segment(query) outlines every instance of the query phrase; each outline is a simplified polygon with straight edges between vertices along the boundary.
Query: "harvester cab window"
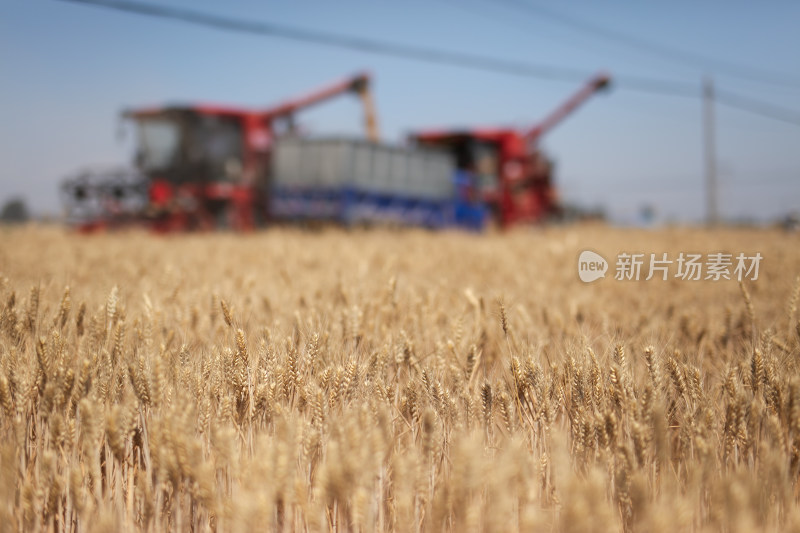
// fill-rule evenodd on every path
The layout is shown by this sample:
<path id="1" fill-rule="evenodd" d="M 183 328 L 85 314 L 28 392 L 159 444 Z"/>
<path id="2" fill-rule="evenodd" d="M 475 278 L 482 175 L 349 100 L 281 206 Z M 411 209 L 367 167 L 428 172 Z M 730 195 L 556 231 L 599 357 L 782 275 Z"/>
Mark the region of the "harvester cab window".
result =
<path id="1" fill-rule="evenodd" d="M 498 150 L 496 143 L 478 139 L 469 135 L 455 135 L 425 143 L 429 146 L 445 149 L 452 154 L 457 169 L 466 173 L 466 177 L 470 182 L 472 187 L 484 191 L 495 189 L 498 185 L 498 173 L 499 169 Z"/>
<path id="2" fill-rule="evenodd" d="M 477 188 L 481 190 L 493 189 L 497 186 L 498 164 L 497 149 L 492 143 L 484 142 L 474 142 L 473 147 L 474 169 L 476 184 Z"/>
<path id="3" fill-rule="evenodd" d="M 137 153 L 137 164 L 145 172 L 169 169 L 177 165 L 180 148 L 180 127 L 175 121 L 164 118 L 147 118 L 139 121 L 139 134 L 140 138 L 139 149 Z"/>
<path id="4" fill-rule="evenodd" d="M 192 133 L 189 145 L 189 159 L 192 164 L 202 166 L 211 174 L 209 178 L 215 181 L 232 177 L 230 169 L 240 167 L 243 155 L 243 137 L 241 123 L 238 119 L 211 115 L 199 116 L 196 125 L 191 129 Z"/>

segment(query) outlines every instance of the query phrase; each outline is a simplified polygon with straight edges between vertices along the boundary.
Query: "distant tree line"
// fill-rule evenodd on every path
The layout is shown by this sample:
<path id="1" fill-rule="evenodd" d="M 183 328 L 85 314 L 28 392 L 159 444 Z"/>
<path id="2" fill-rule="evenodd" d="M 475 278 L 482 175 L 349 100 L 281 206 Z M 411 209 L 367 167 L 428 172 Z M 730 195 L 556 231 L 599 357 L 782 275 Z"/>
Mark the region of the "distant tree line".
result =
<path id="1" fill-rule="evenodd" d="M 5 203 L 0 211 L 0 223 L 7 224 L 18 224 L 27 222 L 30 218 L 29 210 L 26 203 L 22 198 L 12 198 L 5 202 Z"/>

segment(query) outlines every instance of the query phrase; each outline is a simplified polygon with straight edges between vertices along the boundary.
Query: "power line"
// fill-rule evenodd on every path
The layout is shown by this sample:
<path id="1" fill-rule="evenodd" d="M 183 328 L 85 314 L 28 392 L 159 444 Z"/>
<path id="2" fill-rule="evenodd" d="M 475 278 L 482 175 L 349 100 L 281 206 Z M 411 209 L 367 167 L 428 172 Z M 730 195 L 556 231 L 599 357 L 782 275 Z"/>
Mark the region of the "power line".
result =
<path id="1" fill-rule="evenodd" d="M 443 64 L 513 75 L 568 82 L 583 82 L 591 75 L 584 70 L 559 66 L 509 61 L 492 57 L 361 38 L 262 22 L 254 22 L 178 8 L 121 0 L 58 0 L 60 1 L 100 7 L 157 18 L 167 19 L 229 31 L 271 36 L 335 47 L 438 64 Z M 663 80 L 635 76 L 615 75 L 615 84 L 619 89 L 645 93 L 688 98 L 698 98 L 701 94 L 699 85 L 684 82 Z M 800 113 L 784 109 L 731 93 L 726 93 L 725 105 L 800 126 Z"/>
<path id="2" fill-rule="evenodd" d="M 800 80 L 774 71 L 739 64 L 690 52 L 658 43 L 630 34 L 617 31 L 574 17 L 541 5 L 532 3 L 522 0 L 498 0 L 502 3 L 532 15 L 542 16 L 558 23 L 586 33 L 594 35 L 604 40 L 645 52 L 673 61 L 701 68 L 712 69 L 719 73 L 747 80 L 800 88 Z"/>
<path id="3" fill-rule="evenodd" d="M 380 41 L 268 23 L 249 21 L 178 8 L 121 0 L 59 0 L 66 2 L 97 6 L 152 17 L 170 19 L 222 30 L 272 36 L 371 53 L 441 64 L 445 64 L 513 75 L 569 82 L 584 81 L 591 75 L 584 70 L 559 66 L 511 61 L 486 56 Z M 624 81 L 624 89 L 672 96 L 695 97 L 699 94 L 696 86 L 692 84 L 631 76 L 614 79 Z"/>
<path id="4" fill-rule="evenodd" d="M 439 0 L 441 4 L 446 4 L 469 13 L 484 20 L 490 18 L 507 28 L 511 26 L 528 36 L 531 36 L 531 27 L 518 17 L 513 18 L 503 17 L 501 13 L 493 9 L 497 6 L 493 4 L 486 5 L 490 10 L 476 10 L 477 4 L 466 2 L 462 0 Z M 643 79 L 635 77 L 624 77 L 625 81 L 631 83 L 643 92 L 649 92 L 660 94 L 665 91 L 672 95 L 696 98 L 698 89 L 695 85 L 690 85 L 685 83 L 665 81 L 654 84 L 654 80 L 647 78 Z M 574 37 L 569 39 L 554 38 L 559 41 L 572 46 L 576 45 Z M 586 49 L 588 45 L 594 50 L 595 44 L 587 43 L 579 48 Z M 619 77 L 615 75 L 615 81 L 619 81 Z M 553 38 L 552 33 L 547 38 Z"/>
<path id="5" fill-rule="evenodd" d="M 757 114 L 791 124 L 800 125 L 800 113 L 733 93 L 724 91 L 721 98 L 717 90 L 717 102 L 728 107 Z M 614 75 L 615 83 L 623 83 L 623 89 L 627 89 L 656 94 L 667 94 L 671 96 L 682 96 L 694 99 L 698 97 L 698 88 L 695 84 L 622 75 Z M 496 17 L 496 13 L 493 11 L 485 13 L 479 13 L 481 17 L 490 17 L 504 24 L 511 24 L 522 30 L 519 19 L 502 20 Z M 447 0 L 440 1 L 477 15 L 477 12 L 469 8 L 470 4 L 457 0 L 451 2 Z M 525 6 L 521 1 L 502 0 L 506 3 L 513 3 Z"/>
<path id="6" fill-rule="evenodd" d="M 728 91 L 723 91 L 715 90 L 715 99 L 718 103 L 728 107 L 753 113 L 776 120 L 796 125 L 800 125 L 800 113 L 770 104 Z"/>
<path id="7" fill-rule="evenodd" d="M 67 2 L 91 5 L 153 17 L 170 19 L 223 30 L 272 36 L 371 53 L 392 56 L 441 64 L 446 64 L 516 75 L 571 82 L 585 80 L 587 76 L 586 71 L 567 67 L 507 61 L 485 56 L 386 42 L 263 22 L 257 22 L 231 18 L 178 8 L 121 0 L 59 0 Z"/>

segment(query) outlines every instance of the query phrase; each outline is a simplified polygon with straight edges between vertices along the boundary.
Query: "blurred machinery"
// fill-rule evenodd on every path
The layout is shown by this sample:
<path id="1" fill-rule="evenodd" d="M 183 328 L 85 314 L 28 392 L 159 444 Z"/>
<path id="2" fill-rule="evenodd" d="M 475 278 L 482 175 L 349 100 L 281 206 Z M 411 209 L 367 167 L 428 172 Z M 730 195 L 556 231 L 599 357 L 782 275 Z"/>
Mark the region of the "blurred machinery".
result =
<path id="1" fill-rule="evenodd" d="M 227 227 L 237 230 L 247 230 L 265 221 L 268 214 L 271 155 L 276 137 L 296 135 L 294 114 L 343 93 L 356 93 L 363 103 L 368 138 L 375 143 L 378 139 L 377 122 L 369 86 L 370 75 L 362 73 L 302 97 L 262 110 L 254 110 L 208 105 L 158 107 L 128 110 L 122 116 L 135 122 L 138 130 L 138 144 L 135 160 L 136 170 L 85 171 L 65 181 L 62 186 L 62 198 L 71 222 L 86 231 L 123 226 L 134 222 L 150 224 L 155 230 L 163 232 Z"/>
<path id="2" fill-rule="evenodd" d="M 407 148 L 380 144 L 368 74 L 359 74 L 308 95 L 264 110 L 255 111 L 207 105 L 131 109 L 122 115 L 137 124 L 138 144 L 135 160 L 136 170 L 82 172 L 63 183 L 62 194 L 71 222 L 85 231 L 144 223 L 161 232 L 227 228 L 242 230 L 280 220 L 333 220 L 344 224 L 382 222 L 440 227 L 451 226 L 482 229 L 490 218 L 504 227 L 521 222 L 540 221 L 558 213 L 558 202 L 552 182 L 552 164 L 538 149 L 538 140 L 596 91 L 609 85 L 608 75 L 597 75 L 540 123 L 527 131 L 508 129 L 477 129 L 412 133 Z M 367 140 L 300 138 L 295 131 L 294 114 L 342 93 L 356 93 L 364 104 Z"/>
<path id="3" fill-rule="evenodd" d="M 418 132 L 411 135 L 411 139 L 419 146 L 442 148 L 451 153 L 456 165 L 459 184 L 463 194 L 483 203 L 491 210 L 494 219 L 503 227 L 522 222 L 540 221 L 559 214 L 559 203 L 556 190 L 553 184 L 553 164 L 538 147 L 539 140 L 597 91 L 607 88 L 611 82 L 609 76 L 601 73 L 591 79 L 573 95 L 535 126 L 525 131 L 503 128 L 492 128 Z"/>

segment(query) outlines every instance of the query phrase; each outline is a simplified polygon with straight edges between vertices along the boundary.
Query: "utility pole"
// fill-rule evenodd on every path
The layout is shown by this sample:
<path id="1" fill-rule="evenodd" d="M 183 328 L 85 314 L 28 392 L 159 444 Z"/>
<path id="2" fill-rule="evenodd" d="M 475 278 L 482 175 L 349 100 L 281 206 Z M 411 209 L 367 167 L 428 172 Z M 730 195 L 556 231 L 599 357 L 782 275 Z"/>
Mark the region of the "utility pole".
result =
<path id="1" fill-rule="evenodd" d="M 717 180 L 714 115 L 714 92 L 713 81 L 710 77 L 706 76 L 703 82 L 703 97 L 704 117 L 703 121 L 704 137 L 705 170 L 706 186 L 706 220 L 708 225 L 711 226 L 718 224 Z"/>

